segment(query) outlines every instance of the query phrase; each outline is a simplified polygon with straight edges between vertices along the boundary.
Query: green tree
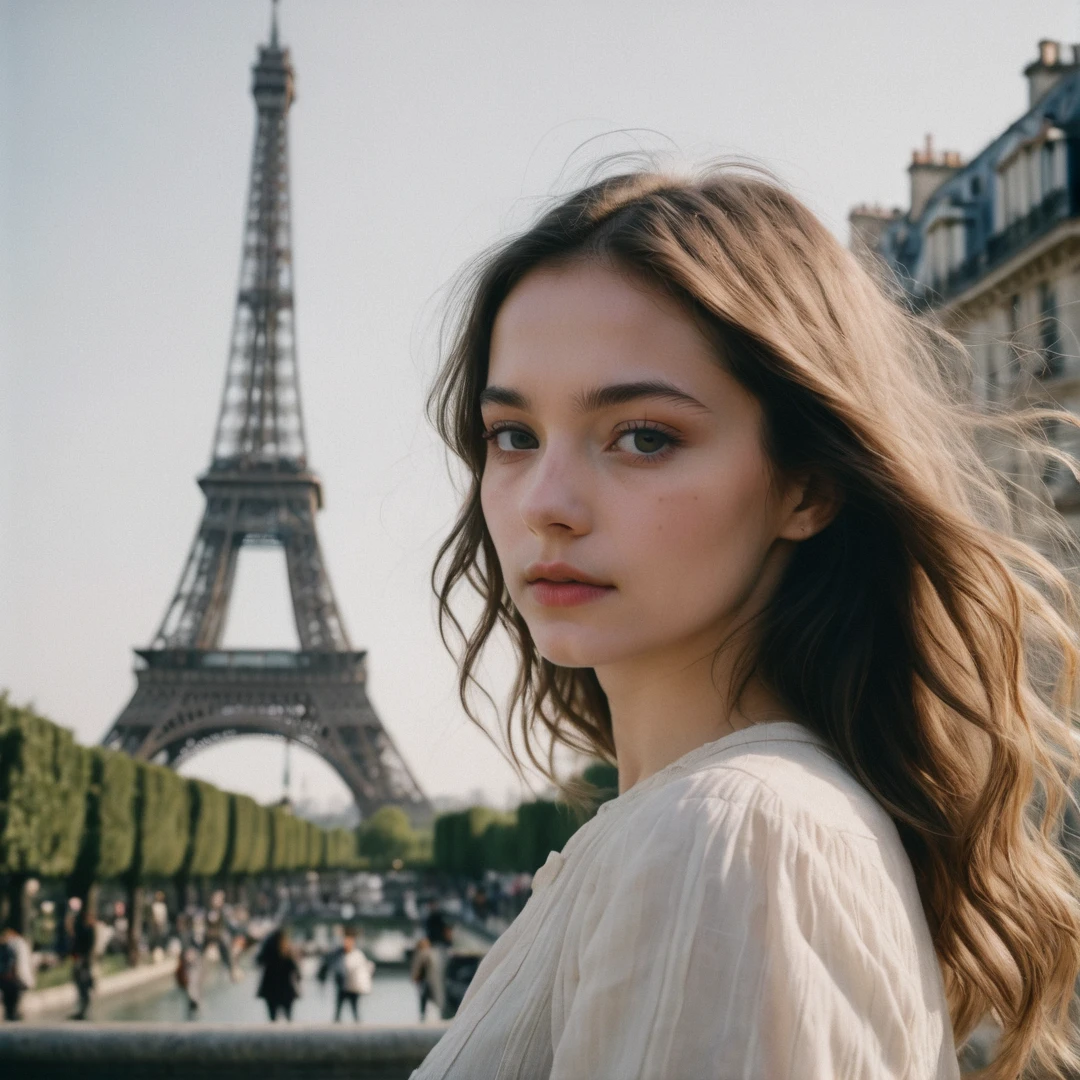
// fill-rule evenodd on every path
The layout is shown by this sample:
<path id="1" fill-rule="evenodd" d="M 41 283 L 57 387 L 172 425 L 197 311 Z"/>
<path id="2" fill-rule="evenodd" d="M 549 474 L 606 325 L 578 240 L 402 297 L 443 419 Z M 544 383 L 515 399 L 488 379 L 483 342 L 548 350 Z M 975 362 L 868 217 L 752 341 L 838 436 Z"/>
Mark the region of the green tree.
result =
<path id="1" fill-rule="evenodd" d="M 308 870 L 319 870 L 324 866 L 327 835 L 327 831 L 311 822 L 305 822 L 307 834 L 306 859 L 305 865 Z"/>
<path id="2" fill-rule="evenodd" d="M 138 949 L 142 938 L 143 886 L 146 879 L 175 876 L 181 868 L 188 850 L 191 822 L 191 801 L 187 781 L 169 768 L 138 761 L 136 777 L 136 840 L 134 857 L 126 875 L 130 926 L 128 960 L 133 965 L 139 962 Z"/>
<path id="3" fill-rule="evenodd" d="M 301 868 L 304 864 L 305 853 L 304 846 L 306 835 L 303 821 L 295 817 L 286 806 L 279 805 L 270 809 L 271 833 L 270 869 L 276 872 L 286 872 Z"/>
<path id="4" fill-rule="evenodd" d="M 399 806 L 384 806 L 379 809 L 366 821 L 359 826 L 357 846 L 360 854 L 367 857 L 374 868 L 388 868 L 395 859 L 407 859 L 415 845 L 415 837 L 408 816 Z"/>
<path id="5" fill-rule="evenodd" d="M 357 837 L 353 830 L 339 827 L 329 831 L 326 838 L 326 845 L 325 866 L 329 869 L 349 869 L 356 865 L 357 857 Z"/>
<path id="6" fill-rule="evenodd" d="M 565 805 L 548 800 L 538 800 L 521 804 L 518 809 L 519 856 L 518 869 L 532 873 L 545 862 L 550 851 L 561 849 L 580 824 L 581 818 L 577 813 Z"/>
<path id="7" fill-rule="evenodd" d="M 487 860 L 489 853 L 489 847 L 484 838 L 489 826 L 503 824 L 506 816 L 490 808 L 481 806 L 470 808 L 464 811 L 458 825 L 458 836 L 457 843 L 459 847 L 458 862 L 462 872 L 472 877 L 480 876 L 488 867 Z"/>
<path id="8" fill-rule="evenodd" d="M 269 867 L 271 836 L 271 811 L 246 795 L 229 793 L 229 840 L 222 870 L 229 875 L 253 875 L 265 872 Z"/>
<path id="9" fill-rule="evenodd" d="M 302 869 L 307 867 L 308 847 L 308 834 L 307 823 L 304 819 L 293 816 L 293 856 L 292 869 Z"/>
<path id="10" fill-rule="evenodd" d="M 223 871 L 231 876 L 247 874 L 251 869 L 252 852 L 256 837 L 257 815 L 260 808 L 253 798 L 241 794 L 229 793 L 229 826 L 227 850 L 223 862 Z"/>
<path id="11" fill-rule="evenodd" d="M 602 804 L 618 796 L 618 767 L 605 761 L 594 761 L 583 770 L 580 779 L 586 787 L 585 804 L 581 806 L 578 812 L 582 822 L 592 818 Z"/>
<path id="12" fill-rule="evenodd" d="M 190 802 L 190 839 L 181 874 L 186 879 L 190 877 L 211 877 L 220 871 L 224 863 L 229 841 L 230 796 L 207 782 L 190 778 L 187 782 Z"/>
<path id="13" fill-rule="evenodd" d="M 69 886 L 73 894 L 85 899 L 94 882 L 118 878 L 130 868 L 135 854 L 136 830 L 137 763 L 128 755 L 98 747 L 87 749 L 90 765 L 90 780 L 87 793 L 85 824 L 79 855 Z"/>
<path id="14" fill-rule="evenodd" d="M 433 864 L 433 834 L 431 828 L 413 831 L 413 843 L 409 853 L 405 859 L 406 865 L 411 868 L 418 869 L 430 869 Z"/>
<path id="15" fill-rule="evenodd" d="M 31 709 L 14 707 L 5 693 L 0 695 L 0 870 L 5 886 L 2 904 L 7 916 L 19 929 L 27 929 L 28 911 L 26 884 L 31 875 L 65 876 L 74 871 L 84 829 L 91 760 L 86 750 L 76 744 L 71 732 L 35 714 Z"/>
<path id="16" fill-rule="evenodd" d="M 482 851 L 482 862 L 484 869 L 508 872 L 516 870 L 519 862 L 519 834 L 516 814 L 510 813 L 501 815 L 488 823 L 480 839 Z"/>
<path id="17" fill-rule="evenodd" d="M 255 803 L 254 831 L 248 868 L 248 873 L 253 875 L 265 872 L 271 868 L 272 822 L 270 808 Z"/>
<path id="18" fill-rule="evenodd" d="M 585 768 L 581 778 L 595 789 L 594 800 L 596 807 L 618 795 L 618 766 L 602 761 L 595 761 Z"/>
<path id="19" fill-rule="evenodd" d="M 136 849 L 135 872 L 140 879 L 151 877 L 172 877 L 182 867 L 187 852 L 191 825 L 191 798 L 187 781 L 172 769 L 147 763 L 138 763 L 137 806 L 138 835 Z"/>
<path id="20" fill-rule="evenodd" d="M 516 815 L 499 812 L 487 807 L 472 807 L 467 809 L 438 816 L 435 821 L 433 841 L 433 861 L 437 868 L 447 873 L 478 876 L 488 869 L 517 869 L 519 840 Z"/>
<path id="21" fill-rule="evenodd" d="M 455 860 L 454 843 L 454 827 L 451 819 L 454 813 L 444 813 L 436 816 L 433 828 L 433 859 L 435 868 L 445 873 L 453 873 Z"/>
<path id="22" fill-rule="evenodd" d="M 0 697 L 0 871 L 9 874 L 36 874 L 44 876 L 65 876 L 73 870 L 79 851 L 85 819 L 87 790 L 90 778 L 90 759 L 85 749 L 75 743 L 72 733 L 24 708 L 13 707 L 4 695 Z"/>

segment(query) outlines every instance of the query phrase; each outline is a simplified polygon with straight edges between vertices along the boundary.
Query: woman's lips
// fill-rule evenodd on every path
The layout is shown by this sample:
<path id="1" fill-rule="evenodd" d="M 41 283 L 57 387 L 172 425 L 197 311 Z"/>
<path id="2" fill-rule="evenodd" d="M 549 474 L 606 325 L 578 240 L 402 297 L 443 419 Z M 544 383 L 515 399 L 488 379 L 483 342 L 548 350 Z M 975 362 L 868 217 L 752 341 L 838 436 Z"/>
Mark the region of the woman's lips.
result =
<path id="1" fill-rule="evenodd" d="M 614 591 L 614 587 L 575 581 L 555 581 L 539 578 L 528 583 L 531 596 L 540 606 L 559 607 L 577 606 L 597 600 Z"/>

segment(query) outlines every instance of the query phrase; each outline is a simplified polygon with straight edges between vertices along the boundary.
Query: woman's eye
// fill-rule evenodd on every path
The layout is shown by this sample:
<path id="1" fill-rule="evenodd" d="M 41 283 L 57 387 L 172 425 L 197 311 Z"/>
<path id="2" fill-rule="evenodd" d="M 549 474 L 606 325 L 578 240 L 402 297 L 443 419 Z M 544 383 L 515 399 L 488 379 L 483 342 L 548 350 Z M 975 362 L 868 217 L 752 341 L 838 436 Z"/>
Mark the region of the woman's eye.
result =
<path id="1" fill-rule="evenodd" d="M 632 453 L 648 456 L 654 455 L 667 448 L 673 441 L 672 437 L 658 430 L 642 428 L 625 432 L 617 441 L 616 445 L 619 449 Z"/>
<path id="2" fill-rule="evenodd" d="M 508 452 L 536 449 L 538 445 L 537 439 L 530 433 L 520 429 L 510 428 L 505 428 L 495 432 L 493 438 L 498 449 Z"/>

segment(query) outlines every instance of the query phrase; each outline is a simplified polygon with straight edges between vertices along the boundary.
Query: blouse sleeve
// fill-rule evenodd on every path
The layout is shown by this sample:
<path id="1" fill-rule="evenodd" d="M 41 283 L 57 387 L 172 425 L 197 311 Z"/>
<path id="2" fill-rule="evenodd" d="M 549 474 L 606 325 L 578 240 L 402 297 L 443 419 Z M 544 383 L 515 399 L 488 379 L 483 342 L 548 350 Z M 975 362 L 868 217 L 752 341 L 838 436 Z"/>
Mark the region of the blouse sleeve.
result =
<path id="1" fill-rule="evenodd" d="M 730 1080 L 806 1080 L 927 1078 L 936 1074 L 937 1053 L 926 1042 L 926 1027 L 915 1022 L 921 997 L 917 963 L 902 908 L 882 871 L 841 836 L 799 824 L 770 808 L 738 806 L 715 797 L 685 797 L 623 839 L 604 881 L 583 902 L 578 937 L 566 943 L 553 1008 L 554 1059 L 551 1080 Z"/>

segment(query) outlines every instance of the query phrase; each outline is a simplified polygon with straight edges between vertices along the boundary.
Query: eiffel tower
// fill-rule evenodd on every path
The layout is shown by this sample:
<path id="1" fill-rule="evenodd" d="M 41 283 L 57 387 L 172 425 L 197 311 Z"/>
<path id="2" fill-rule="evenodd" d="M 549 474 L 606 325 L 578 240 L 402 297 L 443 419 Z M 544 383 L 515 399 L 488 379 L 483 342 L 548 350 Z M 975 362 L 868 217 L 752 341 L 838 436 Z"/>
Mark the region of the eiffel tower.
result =
<path id="1" fill-rule="evenodd" d="M 137 690 L 102 742 L 136 757 L 175 766 L 211 744 L 246 734 L 274 735 L 305 745 L 333 766 L 350 789 L 364 817 L 383 804 L 399 804 L 416 822 L 431 817 L 431 808 L 366 697 L 366 652 L 352 649 L 332 591 L 315 526 L 315 515 L 322 505 L 321 482 L 308 466 L 295 353 L 287 131 L 287 115 L 295 93 L 289 50 L 279 45 L 275 0 L 269 45 L 259 48 L 252 83 L 257 122 L 244 231 L 240 280 L 223 393 L 209 469 L 197 480 L 206 498 L 205 510 L 176 591 L 150 648 L 137 650 Z M 300 650 L 225 650 L 220 647 L 240 548 L 249 543 L 283 547 Z"/>

